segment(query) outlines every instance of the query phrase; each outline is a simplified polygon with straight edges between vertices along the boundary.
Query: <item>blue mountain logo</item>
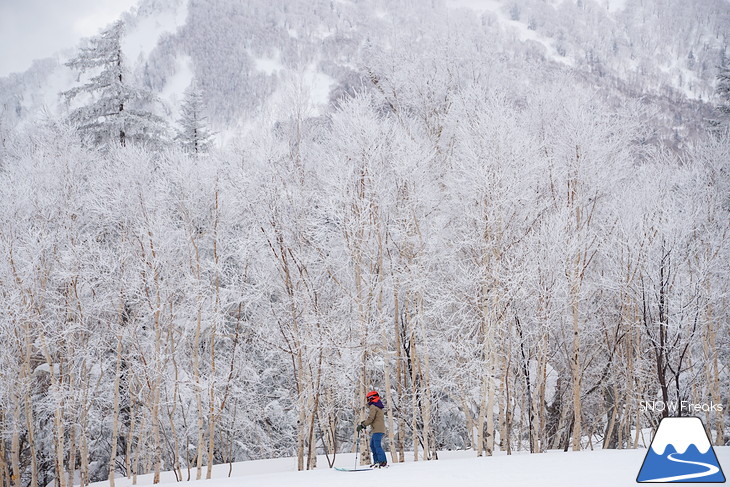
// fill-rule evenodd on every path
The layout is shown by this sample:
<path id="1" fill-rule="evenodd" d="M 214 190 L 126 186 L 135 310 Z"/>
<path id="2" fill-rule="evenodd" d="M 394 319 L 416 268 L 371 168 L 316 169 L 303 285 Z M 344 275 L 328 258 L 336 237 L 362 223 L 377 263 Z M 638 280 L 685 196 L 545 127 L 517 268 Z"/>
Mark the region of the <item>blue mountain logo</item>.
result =
<path id="1" fill-rule="evenodd" d="M 724 483 L 726 480 L 700 418 L 694 417 L 675 417 L 671 418 L 663 418 L 652 441 L 637 478 L 637 482 L 657 483 L 680 482 L 705 483 Z"/>

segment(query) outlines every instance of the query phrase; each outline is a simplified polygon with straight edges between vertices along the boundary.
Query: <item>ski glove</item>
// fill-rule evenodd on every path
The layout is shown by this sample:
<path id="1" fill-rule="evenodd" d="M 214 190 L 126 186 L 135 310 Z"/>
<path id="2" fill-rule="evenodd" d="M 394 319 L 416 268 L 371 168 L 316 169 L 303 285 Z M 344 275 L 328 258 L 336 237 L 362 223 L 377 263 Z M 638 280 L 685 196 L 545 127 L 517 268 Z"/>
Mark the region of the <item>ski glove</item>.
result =
<path id="1" fill-rule="evenodd" d="M 365 429 L 365 426 L 361 423 L 359 425 L 358 423 L 357 429 L 358 434 L 361 430 Z"/>

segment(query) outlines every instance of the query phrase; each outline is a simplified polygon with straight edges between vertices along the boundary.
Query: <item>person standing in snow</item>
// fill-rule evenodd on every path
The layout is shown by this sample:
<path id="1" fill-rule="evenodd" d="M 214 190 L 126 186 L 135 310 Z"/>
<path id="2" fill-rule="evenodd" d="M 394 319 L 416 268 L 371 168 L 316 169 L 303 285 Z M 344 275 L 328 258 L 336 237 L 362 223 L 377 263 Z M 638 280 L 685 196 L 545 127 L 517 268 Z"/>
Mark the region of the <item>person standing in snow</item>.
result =
<path id="1" fill-rule="evenodd" d="M 374 464 L 371 466 L 380 468 L 387 466 L 387 459 L 384 451 L 381 445 L 382 438 L 385 433 L 385 422 L 383 410 L 384 406 L 381 401 L 379 395 L 376 391 L 371 391 L 366 395 L 367 403 L 369 407 L 369 414 L 368 418 L 357 426 L 357 431 L 359 432 L 372 424 L 372 431 L 370 443 L 370 447 L 374 457 Z"/>

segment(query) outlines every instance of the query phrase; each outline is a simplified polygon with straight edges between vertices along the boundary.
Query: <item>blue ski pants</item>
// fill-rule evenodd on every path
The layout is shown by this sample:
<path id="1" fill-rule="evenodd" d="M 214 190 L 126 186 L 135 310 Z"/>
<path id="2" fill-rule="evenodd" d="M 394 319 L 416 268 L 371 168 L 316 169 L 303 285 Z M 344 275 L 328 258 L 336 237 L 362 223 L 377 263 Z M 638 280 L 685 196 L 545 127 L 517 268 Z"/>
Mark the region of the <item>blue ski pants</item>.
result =
<path id="1" fill-rule="evenodd" d="M 374 463 L 388 462 L 384 451 L 381 445 L 382 437 L 385 435 L 382 433 L 372 433 L 370 441 L 370 447 L 374 457 Z"/>

